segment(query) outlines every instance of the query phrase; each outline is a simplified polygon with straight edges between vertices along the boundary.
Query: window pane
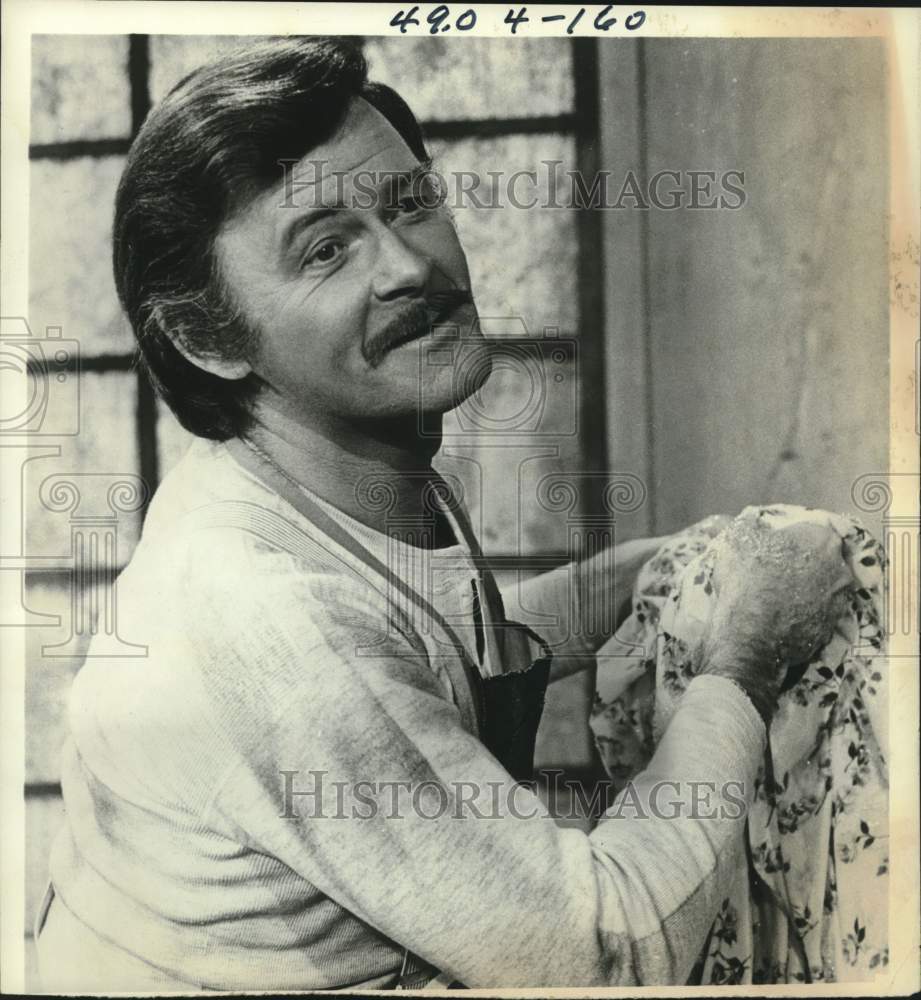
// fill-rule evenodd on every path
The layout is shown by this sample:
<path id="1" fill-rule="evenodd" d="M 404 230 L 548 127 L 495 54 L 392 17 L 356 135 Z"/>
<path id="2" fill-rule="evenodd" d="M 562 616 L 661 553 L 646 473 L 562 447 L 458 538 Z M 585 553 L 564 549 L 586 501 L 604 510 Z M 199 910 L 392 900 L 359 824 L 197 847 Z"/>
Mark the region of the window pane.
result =
<path id="1" fill-rule="evenodd" d="M 34 335 L 40 335 L 46 326 L 62 327 L 62 336 L 78 340 L 82 356 L 132 349 L 133 341 L 116 296 L 112 273 L 111 226 L 115 192 L 124 162 L 119 156 L 96 159 L 81 158 L 66 162 L 38 161 L 31 162 L 30 227 L 30 324 Z"/>
<path id="2" fill-rule="evenodd" d="M 567 185 L 562 182 L 563 171 L 575 169 L 575 148 L 572 138 L 564 135 L 515 135 L 492 139 L 469 139 L 431 144 L 437 170 L 447 179 L 448 199 L 469 262 L 474 293 L 481 316 L 522 317 L 531 333 L 538 334 L 544 325 L 556 326 L 568 334 L 576 330 L 578 317 L 576 217 Z M 551 191 L 555 174 L 559 178 L 556 196 Z M 521 170 L 536 173 L 536 179 L 519 174 Z M 541 161 L 561 161 L 559 166 L 547 166 Z"/>
<path id="3" fill-rule="evenodd" d="M 200 65 L 250 42 L 263 40 L 263 36 L 211 36 L 151 35 L 150 40 L 150 54 L 151 60 L 149 90 L 152 102 L 160 101 L 175 84 Z"/>
<path id="4" fill-rule="evenodd" d="M 32 931 L 37 913 L 47 887 L 49 860 L 52 843 L 63 822 L 64 814 L 63 804 L 58 796 L 26 799 L 25 828 L 25 926 L 27 935 Z"/>
<path id="5" fill-rule="evenodd" d="M 79 139 L 128 138 L 131 127 L 130 95 L 127 71 L 128 61 L 128 40 L 127 36 L 35 35 L 32 48 L 32 109 L 31 140 L 32 144 L 60 142 Z"/>
<path id="6" fill-rule="evenodd" d="M 127 475 L 138 474 L 138 460 L 136 424 L 136 378 L 132 373 L 84 374 L 79 378 L 80 426 L 75 437 L 54 439 L 61 447 L 60 457 L 38 457 L 26 464 L 25 476 L 26 553 L 31 556 L 66 558 L 71 554 L 71 522 L 74 517 L 100 516 L 115 521 L 118 563 L 124 563 L 132 552 L 140 527 L 140 515 L 112 508 L 127 505 L 130 498 L 122 492 L 113 495 L 108 491 Z M 52 493 L 56 482 L 63 484 Z"/>
<path id="7" fill-rule="evenodd" d="M 474 529 L 486 554 L 507 555 L 567 550 L 569 526 L 559 511 L 549 510 L 538 502 L 538 484 L 545 475 L 579 469 L 580 453 L 574 414 L 578 393 L 575 366 L 569 365 L 561 372 L 552 371 L 552 363 L 544 365 L 545 378 L 535 381 L 528 366 L 499 365 L 477 395 L 444 418 L 444 448 L 436 463 L 440 471 L 460 478 Z M 562 374 L 562 382 L 555 381 L 555 374 Z"/>
<path id="8" fill-rule="evenodd" d="M 65 573 L 30 573 L 26 582 L 24 602 L 28 610 L 36 614 L 57 616 L 59 623 L 30 627 L 26 635 L 25 711 L 25 779 L 27 783 L 59 782 L 60 778 L 60 754 L 66 737 L 67 717 L 67 702 L 72 681 L 90 638 L 89 627 L 82 636 L 77 636 L 73 648 L 74 656 L 43 655 L 43 649 L 55 645 L 60 653 L 72 635 L 73 625 L 71 582 Z"/>
<path id="9" fill-rule="evenodd" d="M 366 39 L 364 52 L 369 62 L 369 78 L 390 85 L 400 93 L 420 120 L 522 117 L 566 113 L 573 109 L 573 83 L 571 45 L 567 39 L 541 39 L 521 40 L 511 44 L 505 39 L 479 38 L 449 39 L 434 37 L 408 38 L 375 38 Z"/>

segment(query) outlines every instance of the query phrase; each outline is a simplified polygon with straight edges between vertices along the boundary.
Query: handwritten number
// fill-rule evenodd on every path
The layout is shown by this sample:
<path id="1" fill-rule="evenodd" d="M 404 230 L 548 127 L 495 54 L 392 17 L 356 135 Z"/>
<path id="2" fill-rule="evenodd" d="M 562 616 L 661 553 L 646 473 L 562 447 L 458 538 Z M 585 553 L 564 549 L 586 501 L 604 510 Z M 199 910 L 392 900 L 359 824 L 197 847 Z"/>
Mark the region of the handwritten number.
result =
<path id="1" fill-rule="evenodd" d="M 468 9 L 458 17 L 455 25 L 457 29 L 462 31 L 472 29 L 476 23 L 476 12 L 472 9 Z M 468 19 L 466 24 L 464 23 L 465 19 Z"/>
<path id="2" fill-rule="evenodd" d="M 646 17 L 645 11 L 641 10 L 628 15 L 625 21 L 625 27 L 629 30 L 635 30 L 642 26 L 645 21 Z"/>
<path id="3" fill-rule="evenodd" d="M 426 19 L 431 35 L 449 31 L 452 25 L 447 22 L 452 13 L 448 5 L 442 4 L 433 9 Z M 398 27 L 401 34 L 406 34 L 410 27 L 421 25 L 417 15 L 420 9 L 418 5 L 398 10 L 389 23 L 391 27 Z M 523 6 L 518 8 L 508 7 L 503 23 L 510 26 L 510 34 L 515 35 L 519 26 L 532 20 L 526 14 L 528 8 Z M 616 17 L 609 16 L 615 4 L 608 4 L 594 17 L 593 26 L 596 31 L 608 32 L 617 21 Z M 458 31 L 469 31 L 477 24 L 477 14 L 475 8 L 468 8 L 455 19 L 454 26 Z M 646 22 L 646 11 L 637 10 L 626 17 L 624 24 L 627 30 L 637 30 Z M 581 6 L 566 27 L 566 34 L 572 35 L 587 9 Z M 540 20 L 545 23 L 565 19 L 565 14 L 543 15 Z"/>
<path id="4" fill-rule="evenodd" d="M 513 35 L 516 34 L 517 28 L 520 23 L 528 22 L 530 19 L 525 16 L 526 7 L 518 8 L 518 12 L 516 15 L 513 8 L 509 8 L 504 19 L 504 23 L 511 25 L 510 33 Z"/>
<path id="5" fill-rule="evenodd" d="M 405 34 L 409 25 L 419 25 L 419 20 L 414 16 L 419 10 L 419 6 L 413 6 L 408 11 L 400 10 L 396 13 L 390 22 L 390 26 L 399 27 L 401 34 Z"/>
<path id="6" fill-rule="evenodd" d="M 568 26 L 566 30 L 568 34 L 572 34 L 575 28 L 579 21 L 585 13 L 585 8 L 580 8 L 573 19 Z"/>
<path id="7" fill-rule="evenodd" d="M 428 15 L 427 22 L 431 25 L 430 34 L 437 34 L 443 21 L 447 18 L 450 12 L 446 5 L 439 5 Z M 442 30 L 447 30 L 449 26 L 446 24 Z"/>
<path id="8" fill-rule="evenodd" d="M 609 3 L 595 18 L 594 23 L 595 30 L 608 31 L 613 24 L 617 21 L 616 17 L 607 18 L 614 5 Z"/>

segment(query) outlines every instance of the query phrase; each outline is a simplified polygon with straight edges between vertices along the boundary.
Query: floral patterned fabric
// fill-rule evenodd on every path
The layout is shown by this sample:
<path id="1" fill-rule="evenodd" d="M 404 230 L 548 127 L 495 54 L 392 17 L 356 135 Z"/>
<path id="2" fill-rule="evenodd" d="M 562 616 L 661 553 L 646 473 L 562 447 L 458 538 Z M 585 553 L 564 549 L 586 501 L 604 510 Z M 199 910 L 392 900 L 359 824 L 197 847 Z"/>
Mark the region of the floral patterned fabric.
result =
<path id="1" fill-rule="evenodd" d="M 888 962 L 887 932 L 888 832 L 888 782 L 886 760 L 886 687 L 881 622 L 884 555 L 881 547 L 856 520 L 815 510 L 779 505 L 745 510 L 774 529 L 805 520 L 827 525 L 842 536 L 844 554 L 854 578 L 849 606 L 831 639 L 798 677 L 788 677 L 771 727 L 767 751 L 747 821 L 748 859 L 716 917 L 690 982 L 708 984 L 868 981 Z M 632 614 L 600 653 L 591 725 L 604 766 L 618 786 L 643 769 L 696 668 L 694 653 L 715 601 L 710 580 L 718 550 L 713 541 L 730 519 L 715 516 L 670 539 L 641 571 L 635 588 Z"/>

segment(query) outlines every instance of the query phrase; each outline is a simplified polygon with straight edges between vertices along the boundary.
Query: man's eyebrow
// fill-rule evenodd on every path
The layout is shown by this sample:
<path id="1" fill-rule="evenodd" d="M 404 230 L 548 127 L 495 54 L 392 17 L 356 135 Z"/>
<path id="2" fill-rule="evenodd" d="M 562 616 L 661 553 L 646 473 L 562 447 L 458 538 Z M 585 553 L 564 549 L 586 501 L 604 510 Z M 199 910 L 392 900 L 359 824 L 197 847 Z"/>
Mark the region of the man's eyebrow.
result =
<path id="1" fill-rule="evenodd" d="M 411 189 L 418 179 L 424 176 L 432 170 L 432 157 L 429 156 L 408 170 L 391 170 L 384 173 L 384 177 L 385 181 L 396 181 L 396 191 L 405 190 L 407 187 Z"/>
<path id="2" fill-rule="evenodd" d="M 429 157 L 418 163 L 408 171 L 391 172 L 386 176 L 394 176 L 402 184 L 412 185 L 418 178 L 428 173 L 432 170 L 433 162 L 433 158 Z"/>
<path id="3" fill-rule="evenodd" d="M 291 221 L 283 231 L 281 239 L 281 250 L 283 254 L 288 251 L 296 237 L 306 229 L 343 210 L 346 206 L 340 203 L 333 205 L 320 207 L 306 211 Z"/>
<path id="4" fill-rule="evenodd" d="M 295 238 L 307 228 L 341 211 L 346 210 L 349 206 L 340 201 L 335 204 L 314 208 L 306 211 L 291 221 L 282 232 L 281 244 L 282 253 L 287 252 Z M 433 158 L 428 157 L 408 170 L 392 171 L 381 171 L 381 181 L 375 186 L 379 198 L 383 201 L 386 196 L 382 189 L 396 180 L 398 190 L 413 186 L 418 179 L 432 170 Z"/>

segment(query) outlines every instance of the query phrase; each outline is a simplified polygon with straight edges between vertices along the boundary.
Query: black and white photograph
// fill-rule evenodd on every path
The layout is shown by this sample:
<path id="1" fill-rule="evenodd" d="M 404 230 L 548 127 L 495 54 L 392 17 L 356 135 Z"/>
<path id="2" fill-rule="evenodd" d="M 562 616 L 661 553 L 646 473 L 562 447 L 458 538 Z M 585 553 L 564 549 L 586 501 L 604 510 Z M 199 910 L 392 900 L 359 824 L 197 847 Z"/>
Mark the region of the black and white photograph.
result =
<path id="1" fill-rule="evenodd" d="M 920 988 L 918 782 L 919 353 L 921 12 L 911 9 L 591 5 L 9 2 L 3 11 L 2 456 L 2 991 L 33 996 L 478 989 L 544 997 L 560 989 L 697 988 L 699 992 L 900 995 Z"/>

